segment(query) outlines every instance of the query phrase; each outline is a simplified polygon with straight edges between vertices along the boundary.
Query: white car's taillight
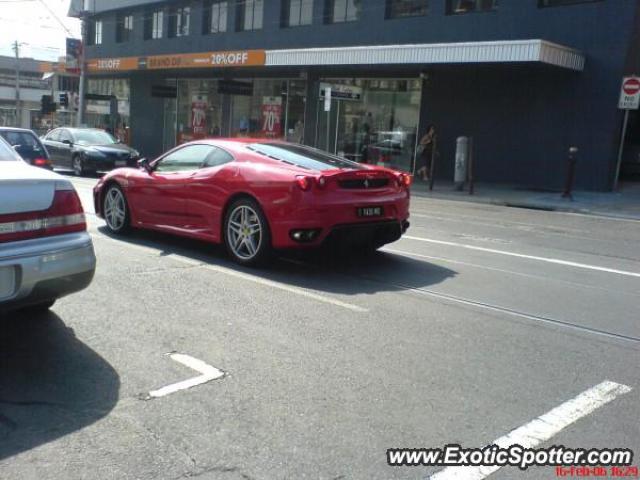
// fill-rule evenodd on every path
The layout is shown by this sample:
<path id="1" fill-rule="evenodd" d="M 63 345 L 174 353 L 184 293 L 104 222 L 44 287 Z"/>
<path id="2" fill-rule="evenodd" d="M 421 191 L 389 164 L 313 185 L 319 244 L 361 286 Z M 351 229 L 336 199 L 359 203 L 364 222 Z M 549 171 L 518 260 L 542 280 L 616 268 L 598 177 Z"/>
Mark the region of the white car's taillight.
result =
<path id="1" fill-rule="evenodd" d="M 76 192 L 68 182 L 56 182 L 55 194 L 51 205 L 47 210 L 14 214 L 8 214 L 0 215 L 0 243 L 44 237 L 84 231 L 86 230 L 86 220 L 80 200 Z"/>

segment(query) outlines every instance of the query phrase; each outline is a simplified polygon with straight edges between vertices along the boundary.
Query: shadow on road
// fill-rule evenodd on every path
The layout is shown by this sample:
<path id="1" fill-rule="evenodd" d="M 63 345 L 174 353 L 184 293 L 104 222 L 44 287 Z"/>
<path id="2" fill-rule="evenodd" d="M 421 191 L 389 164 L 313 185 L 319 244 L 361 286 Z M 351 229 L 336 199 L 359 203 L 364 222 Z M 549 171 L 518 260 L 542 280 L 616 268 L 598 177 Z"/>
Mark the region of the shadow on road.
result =
<path id="1" fill-rule="evenodd" d="M 97 229 L 104 235 L 118 241 L 158 249 L 160 256 L 175 254 L 210 265 L 228 268 L 258 277 L 288 284 L 294 286 L 327 292 L 347 295 L 372 294 L 379 292 L 404 290 L 408 287 L 421 288 L 437 284 L 456 275 L 455 271 L 435 265 L 425 261 L 386 252 L 377 252 L 369 255 L 339 254 L 325 249 L 313 250 L 295 250 L 278 252 L 274 261 L 262 268 L 246 268 L 238 265 L 230 260 L 222 246 L 161 233 L 141 230 L 135 230 L 125 236 L 112 235 L 105 225 Z"/>
<path id="2" fill-rule="evenodd" d="M 0 317 L 0 460 L 34 448 L 83 428 L 106 416 L 114 407 L 117 401 L 120 385 L 119 375 L 106 361 L 75 337 L 74 332 L 53 312 L 31 315 L 13 312 Z"/>

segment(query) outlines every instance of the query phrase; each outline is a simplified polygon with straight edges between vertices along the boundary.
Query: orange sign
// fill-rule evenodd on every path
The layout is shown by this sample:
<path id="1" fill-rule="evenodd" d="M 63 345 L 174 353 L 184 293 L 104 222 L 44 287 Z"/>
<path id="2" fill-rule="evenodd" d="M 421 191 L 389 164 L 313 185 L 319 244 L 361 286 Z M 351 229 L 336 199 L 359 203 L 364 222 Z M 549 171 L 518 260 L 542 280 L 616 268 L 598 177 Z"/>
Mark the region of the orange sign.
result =
<path id="1" fill-rule="evenodd" d="M 92 73 L 128 71 L 133 70 L 149 70 L 191 68 L 207 68 L 253 66 L 265 65 L 266 54 L 264 50 L 238 50 L 236 51 L 208 52 L 185 54 L 180 54 L 145 56 L 112 58 L 90 59 L 87 63 L 88 71 Z"/>
<path id="2" fill-rule="evenodd" d="M 40 73 L 62 73 L 77 74 L 79 70 L 75 69 L 68 69 L 65 63 L 41 62 L 38 67 Z"/>

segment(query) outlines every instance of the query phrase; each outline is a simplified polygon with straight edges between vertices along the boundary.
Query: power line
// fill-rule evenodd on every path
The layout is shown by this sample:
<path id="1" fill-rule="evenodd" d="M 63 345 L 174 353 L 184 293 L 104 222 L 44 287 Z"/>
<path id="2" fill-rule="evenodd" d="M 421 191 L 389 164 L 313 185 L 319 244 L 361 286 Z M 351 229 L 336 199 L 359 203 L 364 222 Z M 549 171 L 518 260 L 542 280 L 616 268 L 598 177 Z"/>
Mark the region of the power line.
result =
<path id="1" fill-rule="evenodd" d="M 40 2 L 49 12 L 53 17 L 62 27 L 67 33 L 69 36 L 73 36 L 73 34 L 62 21 L 52 9 L 48 6 L 44 0 L 39 0 L 39 4 Z"/>

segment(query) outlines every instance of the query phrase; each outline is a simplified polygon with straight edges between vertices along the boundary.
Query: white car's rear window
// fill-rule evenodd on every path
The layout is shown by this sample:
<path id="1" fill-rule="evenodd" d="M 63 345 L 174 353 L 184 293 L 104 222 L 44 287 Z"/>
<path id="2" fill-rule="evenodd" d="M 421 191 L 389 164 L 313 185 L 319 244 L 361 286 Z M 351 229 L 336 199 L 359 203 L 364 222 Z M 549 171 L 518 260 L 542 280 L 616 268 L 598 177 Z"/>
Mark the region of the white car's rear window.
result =
<path id="1" fill-rule="evenodd" d="M 15 151 L 0 135 L 0 161 L 22 161 L 21 157 Z"/>

